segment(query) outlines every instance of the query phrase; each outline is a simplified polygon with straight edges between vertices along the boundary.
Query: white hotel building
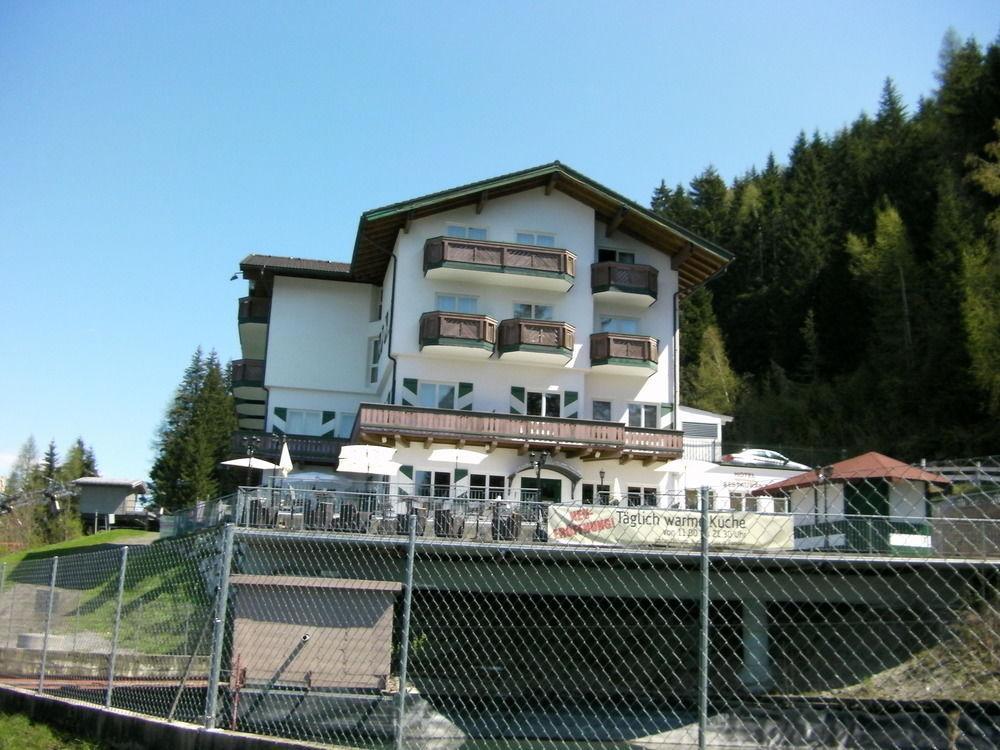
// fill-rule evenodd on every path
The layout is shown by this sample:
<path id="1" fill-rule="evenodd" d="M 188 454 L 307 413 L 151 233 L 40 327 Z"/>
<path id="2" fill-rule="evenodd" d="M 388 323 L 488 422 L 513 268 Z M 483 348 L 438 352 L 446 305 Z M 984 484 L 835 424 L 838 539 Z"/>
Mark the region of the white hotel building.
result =
<path id="1" fill-rule="evenodd" d="M 678 407 L 678 299 L 722 270 L 732 255 L 558 162 L 369 211 L 361 215 L 351 264 L 250 254 L 240 265 L 250 295 L 240 300 L 239 324 L 243 358 L 232 365 L 241 434 L 234 437 L 233 453 L 240 456 L 245 432 L 260 433 L 259 453 L 275 455 L 285 435 L 297 469 L 335 469 L 340 448 L 347 443 L 390 446 L 402 468 L 390 481 L 393 494 L 535 497 L 538 456 L 542 456 L 541 498 L 552 501 L 671 505 L 670 478 L 662 464 L 682 456 L 685 436 L 718 444 L 723 417 Z M 485 454 L 476 465 L 431 460 L 433 450 L 460 447 Z"/>

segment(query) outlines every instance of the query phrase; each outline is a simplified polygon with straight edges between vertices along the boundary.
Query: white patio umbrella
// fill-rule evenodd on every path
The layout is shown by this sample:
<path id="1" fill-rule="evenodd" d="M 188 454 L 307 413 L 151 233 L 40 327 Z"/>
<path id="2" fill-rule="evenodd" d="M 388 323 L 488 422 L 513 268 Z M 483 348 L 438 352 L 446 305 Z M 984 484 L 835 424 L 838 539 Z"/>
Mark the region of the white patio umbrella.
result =
<path id="1" fill-rule="evenodd" d="M 252 469 L 263 470 L 275 470 L 279 468 L 278 465 L 255 456 L 251 458 L 244 458 L 232 459 L 221 462 L 221 465 L 233 466 Z"/>
<path id="2" fill-rule="evenodd" d="M 611 505 L 622 505 L 623 500 L 623 496 L 620 481 L 616 476 L 613 481 L 611 492 Z"/>
<path id="3" fill-rule="evenodd" d="M 453 463 L 457 465 L 477 465 L 486 459 L 487 454 L 474 450 L 454 448 L 455 449 L 436 449 L 431 452 L 428 457 L 430 461 L 446 463 Z"/>
<path id="4" fill-rule="evenodd" d="M 287 477 L 289 473 L 293 470 L 294 466 L 290 456 L 287 441 L 283 441 L 280 458 L 278 463 L 278 467 L 283 477 Z"/>
<path id="5" fill-rule="evenodd" d="M 392 460 L 396 449 L 387 447 L 362 445 L 348 445 L 341 449 L 337 469 L 338 473 L 352 473 L 395 476 L 403 464 Z"/>

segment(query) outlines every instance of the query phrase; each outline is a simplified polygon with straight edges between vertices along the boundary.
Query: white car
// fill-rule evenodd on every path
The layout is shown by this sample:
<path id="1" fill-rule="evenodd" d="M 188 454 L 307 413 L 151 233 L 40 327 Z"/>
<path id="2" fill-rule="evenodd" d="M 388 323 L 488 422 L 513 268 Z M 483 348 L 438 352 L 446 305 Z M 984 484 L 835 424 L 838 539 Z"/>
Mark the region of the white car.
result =
<path id="1" fill-rule="evenodd" d="M 806 471 L 812 468 L 803 464 L 791 461 L 783 455 L 775 451 L 763 449 L 745 449 L 736 453 L 724 455 L 721 463 L 728 463 L 789 469 Z"/>

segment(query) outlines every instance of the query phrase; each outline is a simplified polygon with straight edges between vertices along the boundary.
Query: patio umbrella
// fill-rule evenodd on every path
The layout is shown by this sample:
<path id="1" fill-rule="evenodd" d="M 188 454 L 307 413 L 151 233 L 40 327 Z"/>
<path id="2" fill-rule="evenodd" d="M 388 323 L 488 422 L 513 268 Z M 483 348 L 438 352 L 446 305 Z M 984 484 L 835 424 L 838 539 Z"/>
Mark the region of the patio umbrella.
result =
<path id="1" fill-rule="evenodd" d="M 403 464 L 392 460 L 396 449 L 378 446 L 358 445 L 351 445 L 341 448 L 337 469 L 338 473 L 353 473 L 395 476 Z"/>
<path id="2" fill-rule="evenodd" d="M 279 468 L 277 464 L 255 457 L 250 458 L 244 458 L 232 459 L 221 462 L 221 465 L 233 466 L 252 469 L 263 470 L 275 470 Z"/>
<path id="3" fill-rule="evenodd" d="M 294 467 L 290 455 L 287 443 L 287 441 L 283 441 L 278 467 L 283 477 L 287 477 Z"/>
<path id="4" fill-rule="evenodd" d="M 623 500 L 621 485 L 619 479 L 614 477 L 611 493 L 611 505 L 621 505 Z"/>

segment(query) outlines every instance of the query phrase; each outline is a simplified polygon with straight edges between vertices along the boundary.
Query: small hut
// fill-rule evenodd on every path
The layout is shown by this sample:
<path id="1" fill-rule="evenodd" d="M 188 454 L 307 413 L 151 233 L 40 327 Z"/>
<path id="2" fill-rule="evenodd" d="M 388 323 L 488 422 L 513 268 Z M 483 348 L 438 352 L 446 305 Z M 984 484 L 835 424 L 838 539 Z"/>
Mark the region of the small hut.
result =
<path id="1" fill-rule="evenodd" d="M 929 555 L 933 551 L 928 501 L 934 494 L 943 492 L 951 482 L 946 478 L 876 452 L 869 452 L 822 468 L 809 471 L 755 490 L 752 494 L 763 496 L 783 496 L 787 498 L 789 510 L 794 515 L 796 549 L 825 549 L 877 553 Z"/>

